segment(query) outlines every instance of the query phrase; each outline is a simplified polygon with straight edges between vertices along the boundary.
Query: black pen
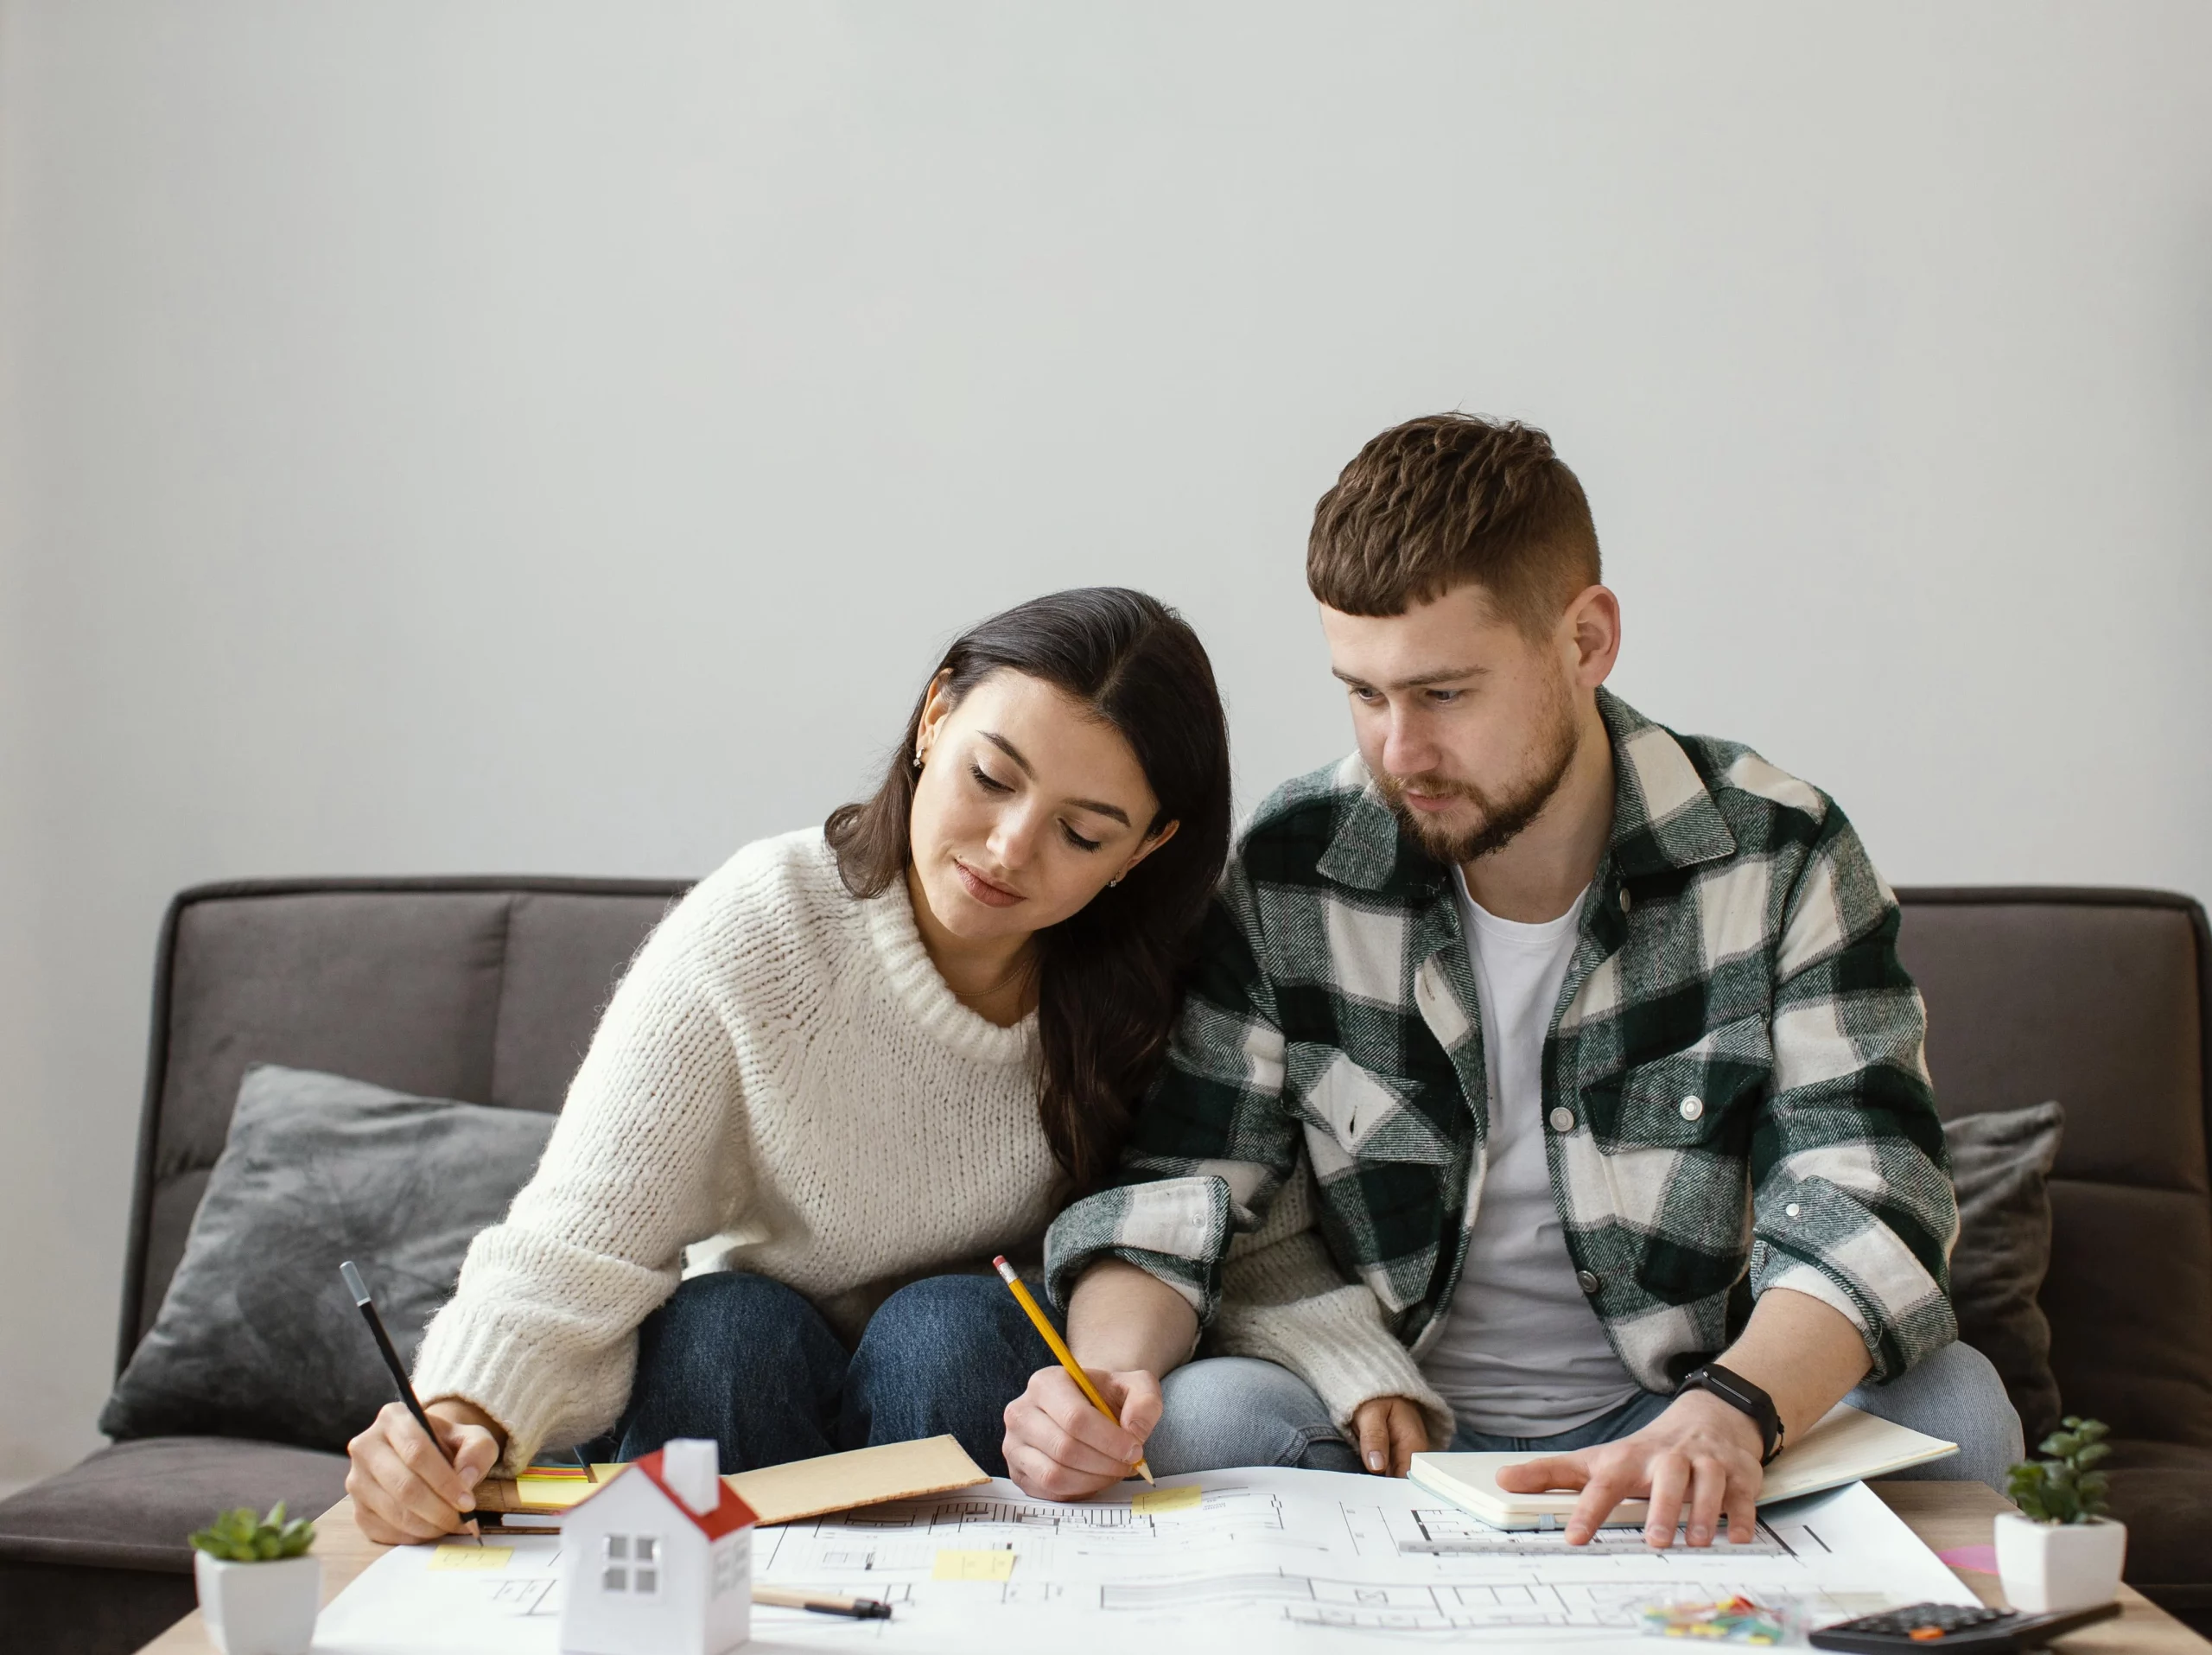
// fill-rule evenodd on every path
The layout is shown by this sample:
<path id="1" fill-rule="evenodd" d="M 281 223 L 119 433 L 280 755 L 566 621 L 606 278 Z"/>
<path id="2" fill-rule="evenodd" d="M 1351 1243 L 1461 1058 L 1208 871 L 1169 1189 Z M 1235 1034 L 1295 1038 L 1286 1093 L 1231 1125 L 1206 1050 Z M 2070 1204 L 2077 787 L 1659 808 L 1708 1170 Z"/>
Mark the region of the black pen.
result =
<path id="1" fill-rule="evenodd" d="M 411 1415 L 449 1465 L 454 1463 L 417 1397 L 375 1308 L 371 1294 L 356 1266 L 350 1261 L 342 1262 L 339 1269 L 345 1283 L 361 1313 Z"/>

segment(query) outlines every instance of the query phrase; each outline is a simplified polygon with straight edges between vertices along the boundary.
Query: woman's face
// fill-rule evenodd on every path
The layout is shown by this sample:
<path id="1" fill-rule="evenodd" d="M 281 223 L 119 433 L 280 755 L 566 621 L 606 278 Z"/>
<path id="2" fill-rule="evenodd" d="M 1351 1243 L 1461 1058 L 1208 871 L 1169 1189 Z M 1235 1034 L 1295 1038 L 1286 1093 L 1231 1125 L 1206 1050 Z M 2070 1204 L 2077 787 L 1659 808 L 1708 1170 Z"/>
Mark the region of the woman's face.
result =
<path id="1" fill-rule="evenodd" d="M 955 708 L 933 686 L 918 733 L 916 749 L 923 761 L 909 822 L 914 870 L 937 923 L 958 939 L 979 943 L 1033 933 L 1067 919 L 1173 835 L 1172 822 L 1149 840 L 1144 836 L 1160 805 L 1132 750 L 1119 733 L 1055 687 L 1010 669 L 985 677 Z"/>

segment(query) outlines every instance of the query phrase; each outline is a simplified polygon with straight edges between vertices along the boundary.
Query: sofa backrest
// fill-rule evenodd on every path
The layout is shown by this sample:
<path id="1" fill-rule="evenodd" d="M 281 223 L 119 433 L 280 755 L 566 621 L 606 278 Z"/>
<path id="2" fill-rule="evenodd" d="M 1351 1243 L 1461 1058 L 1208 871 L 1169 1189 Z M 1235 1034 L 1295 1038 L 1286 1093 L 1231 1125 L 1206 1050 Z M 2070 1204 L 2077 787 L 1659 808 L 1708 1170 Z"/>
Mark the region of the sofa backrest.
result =
<path id="1" fill-rule="evenodd" d="M 213 1165 L 222 1149 L 243 1072 L 255 1061 L 331 1072 L 418 1094 L 556 1112 L 616 979 L 652 926 L 687 887 L 682 882 L 486 878 L 242 882 L 189 889 L 172 902 L 158 948 L 149 1059 L 120 1327 L 118 1372 L 157 1313 Z"/>
<path id="2" fill-rule="evenodd" d="M 2120 1435 L 2212 1445 L 2212 1173 L 2208 1173 L 2208 984 L 2212 983 L 2203 909 L 2184 898 L 2162 893 L 1970 888 L 1904 890 L 1901 950 L 1929 1006 L 1929 1060 L 1945 1117 L 2058 1098 L 2069 1118 L 2053 1190 L 2055 1257 L 2042 1299 L 2054 1327 L 2054 1363 L 2067 1409 L 2105 1418 Z M 247 882 L 187 890 L 173 904 L 160 942 L 149 1064 L 118 1358 L 119 1369 L 159 1309 L 249 1063 L 264 1061 L 328 1071 L 422 1094 L 556 1111 L 620 971 L 684 886 L 682 882 L 491 878 Z"/>
<path id="3" fill-rule="evenodd" d="M 2203 908 L 2183 897 L 2152 891 L 1967 888 L 1904 890 L 1900 952 L 1929 1007 L 1928 1060 L 1944 1117 L 2059 1100 L 2067 1117 L 2052 1187 L 2054 1259 L 2040 1298 L 2053 1329 L 2053 1365 L 2066 1410 L 2107 1420 L 2118 1435 L 2212 1446 L 2212 1175 L 2208 1175 L 2208 1039 L 2212 972 Z"/>

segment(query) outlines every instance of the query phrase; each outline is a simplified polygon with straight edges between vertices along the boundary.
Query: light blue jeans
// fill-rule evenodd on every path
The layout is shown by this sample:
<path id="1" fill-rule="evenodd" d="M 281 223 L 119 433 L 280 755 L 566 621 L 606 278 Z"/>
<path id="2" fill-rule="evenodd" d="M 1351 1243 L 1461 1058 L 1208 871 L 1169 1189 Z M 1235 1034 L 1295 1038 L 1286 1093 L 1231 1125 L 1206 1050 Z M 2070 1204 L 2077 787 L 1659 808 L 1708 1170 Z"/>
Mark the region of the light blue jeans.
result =
<path id="1" fill-rule="evenodd" d="M 1147 1460 L 1154 1474 L 1188 1473 L 1242 1466 L 1285 1466 L 1348 1472 L 1363 1470 L 1354 1448 L 1338 1430 L 1315 1393 L 1285 1367 L 1249 1358 L 1216 1358 L 1191 1362 L 1166 1378 L 1164 1416 L 1146 1445 Z M 1954 1342 L 1887 1384 L 1859 1387 L 1845 1400 L 1865 1411 L 1961 1445 L 1959 1454 L 1892 1474 L 1898 1478 L 1981 1481 L 2002 1491 L 2008 1467 L 2024 1457 L 2021 1426 L 1993 1366 L 1973 1347 Z M 1593 1446 L 1630 1435 L 1658 1416 L 1673 1399 L 1665 1394 L 1642 1391 L 1618 1408 L 1571 1430 L 1544 1437 L 1509 1437 L 1459 1428 L 1449 1446 L 1455 1451 L 1558 1452 Z"/>

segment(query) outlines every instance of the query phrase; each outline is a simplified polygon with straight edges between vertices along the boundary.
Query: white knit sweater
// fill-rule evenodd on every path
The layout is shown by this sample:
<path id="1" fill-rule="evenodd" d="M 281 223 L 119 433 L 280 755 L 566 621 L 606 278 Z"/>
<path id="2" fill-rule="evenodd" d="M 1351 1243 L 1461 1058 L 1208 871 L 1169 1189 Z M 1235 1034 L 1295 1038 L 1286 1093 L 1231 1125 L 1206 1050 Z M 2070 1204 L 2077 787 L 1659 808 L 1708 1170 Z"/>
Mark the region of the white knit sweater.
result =
<path id="1" fill-rule="evenodd" d="M 1385 1323 L 1379 1302 L 1364 1283 L 1347 1280 L 1331 1257 L 1318 1226 L 1319 1191 L 1302 1157 L 1257 1231 L 1236 1238 L 1224 1264 L 1220 1305 L 1199 1348 L 1202 1356 L 1249 1356 L 1277 1363 L 1303 1379 L 1323 1402 L 1334 1423 L 1347 1432 L 1360 1404 L 1375 1397 L 1397 1396 L 1412 1399 L 1422 1412 L 1433 1449 L 1447 1447 L 1454 1430 L 1454 1415 Z"/>
<path id="2" fill-rule="evenodd" d="M 428 1328 L 415 1365 L 421 1396 L 467 1399 L 506 1426 L 506 1467 L 606 1430 L 628 1398 L 639 1323 L 675 1289 L 685 1251 L 796 1287 L 851 1336 L 887 1288 L 921 1273 L 1036 1250 L 1049 1217 L 1057 1167 L 1038 1120 L 1036 1019 L 1002 1029 L 958 1002 L 925 954 L 903 881 L 867 902 L 847 894 L 818 830 L 749 844 L 685 898 L 649 939 L 620 984 L 575 1080 L 539 1168 L 505 1218 L 471 1244 L 454 1296 Z"/>

